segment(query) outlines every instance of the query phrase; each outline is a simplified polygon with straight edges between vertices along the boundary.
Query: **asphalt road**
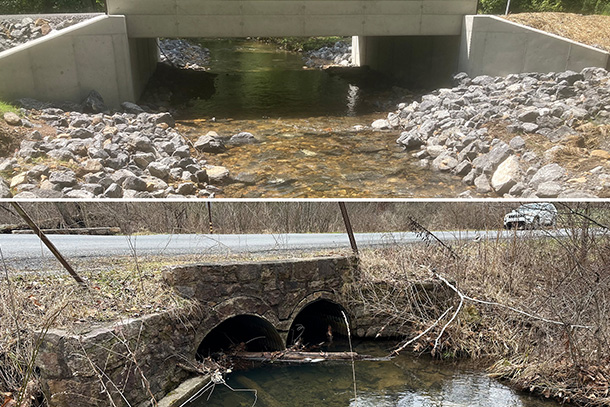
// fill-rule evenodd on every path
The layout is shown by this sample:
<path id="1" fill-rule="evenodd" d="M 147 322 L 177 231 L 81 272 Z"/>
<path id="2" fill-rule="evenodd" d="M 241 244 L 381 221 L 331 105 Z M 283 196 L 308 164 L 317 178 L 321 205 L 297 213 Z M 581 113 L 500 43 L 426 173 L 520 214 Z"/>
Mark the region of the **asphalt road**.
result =
<path id="1" fill-rule="evenodd" d="M 71 258 L 88 258 L 133 255 L 131 247 L 135 248 L 138 255 L 184 255 L 236 253 L 254 253 L 335 249 L 351 247 L 346 234 L 255 234 L 233 235 L 174 234 L 170 235 L 111 236 L 47 235 L 64 256 Z M 14 262 L 50 258 L 52 254 L 35 235 L 8 235 L 0 235 L 0 248 L 6 262 Z M 394 232 L 392 233 L 357 233 L 355 237 L 359 248 L 385 246 L 395 244 L 409 244 L 423 241 L 413 232 Z M 549 231 L 505 231 L 471 232 L 459 231 L 435 232 L 436 236 L 443 241 L 449 243 L 460 240 L 509 238 L 515 234 L 522 236 L 548 234 Z M 562 230 L 552 232 L 562 234 Z"/>

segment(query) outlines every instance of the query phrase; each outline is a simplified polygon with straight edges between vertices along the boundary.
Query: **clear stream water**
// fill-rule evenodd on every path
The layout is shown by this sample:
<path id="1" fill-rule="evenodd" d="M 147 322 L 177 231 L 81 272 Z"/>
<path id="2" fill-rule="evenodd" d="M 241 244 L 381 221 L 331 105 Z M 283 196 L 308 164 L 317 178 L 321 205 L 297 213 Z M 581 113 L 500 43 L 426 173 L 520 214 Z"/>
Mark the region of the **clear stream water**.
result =
<path id="1" fill-rule="evenodd" d="M 359 130 L 357 126 L 366 126 L 395 108 L 386 101 L 396 97 L 391 87 L 377 76 L 351 75 L 349 82 L 341 76 L 314 69 L 304 69 L 301 55 L 279 50 L 273 45 L 239 39 L 201 40 L 201 44 L 211 50 L 210 72 L 217 75 L 214 79 L 215 93 L 191 101 L 188 108 L 182 110 L 179 127 L 193 140 L 212 129 L 225 139 L 241 131 L 248 131 L 255 135 L 260 143 L 230 147 L 225 154 L 205 154 L 210 164 L 226 166 L 234 176 L 246 181 L 227 185 L 218 197 L 329 197 L 454 197 L 468 188 L 456 177 L 422 169 L 413 158 L 395 143 L 398 131 L 374 132 L 370 130 Z"/>
<path id="2" fill-rule="evenodd" d="M 330 362 L 302 365 L 269 364 L 249 370 L 230 373 L 225 380 L 233 389 L 257 389 L 257 407 L 279 407 L 322 406 L 326 407 L 369 406 L 381 407 L 392 406 L 415 407 L 559 407 L 557 403 L 519 393 L 489 377 L 482 371 L 466 363 L 453 363 L 434 360 L 428 357 L 418 357 L 405 353 L 389 361 L 360 361 L 355 363 L 357 390 L 357 400 L 354 400 L 352 370 L 349 362 Z M 189 407 L 252 406 L 254 401 L 254 393 L 247 391 L 232 391 L 222 385 L 217 385 L 210 396 L 209 391 L 187 406 Z M 388 354 L 383 342 L 362 342 L 354 350 L 362 354 L 383 356 Z"/>

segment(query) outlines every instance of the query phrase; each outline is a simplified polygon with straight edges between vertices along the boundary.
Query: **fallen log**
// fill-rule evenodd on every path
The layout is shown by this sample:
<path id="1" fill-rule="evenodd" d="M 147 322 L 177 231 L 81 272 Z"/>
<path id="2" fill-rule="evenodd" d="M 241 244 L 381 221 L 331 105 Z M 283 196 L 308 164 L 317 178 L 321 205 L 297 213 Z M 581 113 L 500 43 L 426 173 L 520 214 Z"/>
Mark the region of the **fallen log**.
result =
<path id="1" fill-rule="evenodd" d="M 368 355 L 361 355 L 354 352 L 308 352 L 285 350 L 286 351 L 264 352 L 250 352 L 240 351 L 230 355 L 234 358 L 253 361 L 260 361 L 296 363 L 313 363 L 325 361 L 341 361 L 362 360 L 377 361 L 390 360 L 390 357 L 375 357 Z"/>
<path id="2" fill-rule="evenodd" d="M 76 228 L 46 229 L 42 229 L 43 233 L 48 234 L 77 235 L 115 235 L 121 232 L 120 228 L 114 227 L 94 227 L 92 228 Z M 13 229 L 11 234 L 31 234 L 35 233 L 29 229 L 20 230 L 22 229 Z"/>

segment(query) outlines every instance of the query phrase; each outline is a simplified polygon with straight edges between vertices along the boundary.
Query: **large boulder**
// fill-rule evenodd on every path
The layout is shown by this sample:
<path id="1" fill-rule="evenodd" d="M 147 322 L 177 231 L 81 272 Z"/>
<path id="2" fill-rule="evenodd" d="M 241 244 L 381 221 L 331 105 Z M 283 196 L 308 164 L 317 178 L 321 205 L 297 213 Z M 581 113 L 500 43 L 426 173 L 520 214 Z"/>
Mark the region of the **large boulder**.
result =
<path id="1" fill-rule="evenodd" d="M 450 171 L 457 167 L 459 161 L 449 152 L 445 152 L 433 160 L 431 165 L 434 170 L 445 172 Z"/>
<path id="2" fill-rule="evenodd" d="M 144 113 L 146 112 L 138 105 L 134 103 L 128 102 L 123 102 L 122 104 L 121 102 L 121 107 L 125 113 L 135 114 L 139 114 Z"/>
<path id="3" fill-rule="evenodd" d="M 382 130 L 389 129 L 390 127 L 390 125 L 388 121 L 384 119 L 377 119 L 379 120 L 375 120 L 371 125 L 371 127 L 375 130 Z"/>
<path id="4" fill-rule="evenodd" d="M 77 181 L 75 172 L 71 170 L 59 170 L 50 172 L 49 177 L 49 181 L 54 184 L 60 187 L 69 187 L 75 185 Z"/>
<path id="5" fill-rule="evenodd" d="M 537 188 L 541 184 L 547 182 L 557 181 L 564 177 L 567 171 L 560 165 L 555 163 L 551 163 L 540 168 L 533 176 L 529 183 L 530 187 Z"/>
<path id="6" fill-rule="evenodd" d="M 15 126 L 19 126 L 23 123 L 22 122 L 21 118 L 16 114 L 12 112 L 5 112 L 3 116 L 5 122 L 10 125 Z"/>
<path id="7" fill-rule="evenodd" d="M 83 112 L 88 113 L 101 113 L 108 110 L 107 106 L 105 104 L 102 96 L 96 91 L 92 90 L 82 103 L 82 108 Z"/>
<path id="8" fill-rule="evenodd" d="M 481 174 L 481 175 L 474 179 L 474 184 L 476 188 L 476 191 L 484 194 L 492 192 L 492 188 L 489 182 L 488 178 L 485 174 Z"/>
<path id="9" fill-rule="evenodd" d="M 559 183 L 552 181 L 544 182 L 539 185 L 536 191 L 536 195 L 541 198 L 557 198 L 562 191 L 562 187 Z"/>
<path id="10" fill-rule="evenodd" d="M 197 141 L 194 143 L 194 147 L 198 150 L 203 152 L 214 153 L 221 153 L 227 150 L 224 144 L 221 140 L 216 138 L 209 133 L 199 137 Z"/>
<path id="11" fill-rule="evenodd" d="M 230 174 L 228 169 L 224 167 L 220 166 L 206 165 L 205 169 L 210 182 L 214 184 L 221 184 L 227 182 L 229 179 Z"/>
<path id="12" fill-rule="evenodd" d="M 229 140 L 229 144 L 239 145 L 256 143 L 258 141 L 257 140 L 254 135 L 248 132 L 240 132 L 240 133 L 233 135 Z"/>
<path id="13" fill-rule="evenodd" d="M 491 185 L 495 192 L 499 194 L 507 193 L 512 187 L 518 183 L 521 177 L 521 173 L 519 164 L 519 160 L 515 155 L 511 155 L 498 166 L 491 179 Z"/>
<path id="14" fill-rule="evenodd" d="M 417 131 L 413 130 L 408 132 L 402 132 L 400 136 L 396 142 L 402 145 L 407 149 L 415 149 L 419 147 L 425 143 L 421 136 Z"/>

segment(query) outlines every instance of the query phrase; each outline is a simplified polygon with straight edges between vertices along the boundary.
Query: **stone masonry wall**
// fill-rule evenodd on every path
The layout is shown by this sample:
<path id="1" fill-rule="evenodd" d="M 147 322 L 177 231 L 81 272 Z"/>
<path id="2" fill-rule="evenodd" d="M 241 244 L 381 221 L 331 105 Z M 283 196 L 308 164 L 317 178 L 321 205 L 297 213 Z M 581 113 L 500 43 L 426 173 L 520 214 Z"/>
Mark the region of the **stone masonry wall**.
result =
<path id="1" fill-rule="evenodd" d="M 44 391 L 50 406 L 110 406 L 109 397 L 119 407 L 128 405 L 125 400 L 132 406 L 146 406 L 153 395 L 157 400 L 172 390 L 190 375 L 178 367 L 176 363 L 192 359 L 197 345 L 194 341 L 194 334 L 201 315 L 194 310 L 177 313 L 155 314 L 132 320 L 127 320 L 94 330 L 86 334 L 76 335 L 57 330 L 47 332 L 40 348 L 37 363 L 40 370 Z"/>
<path id="2" fill-rule="evenodd" d="M 246 312 L 255 313 L 268 319 L 280 332 L 287 331 L 293 319 L 301 308 L 305 306 L 321 292 L 326 292 L 338 302 L 344 285 L 350 278 L 355 261 L 351 258 L 337 257 L 302 260 L 268 261 L 251 263 L 221 264 L 205 264 L 176 267 L 165 272 L 164 276 L 168 284 L 172 286 L 184 297 L 198 301 L 206 308 L 214 310 L 206 319 L 204 325 L 208 330 L 202 329 L 200 333 L 201 339 L 215 326 L 226 318 Z"/>
<path id="3" fill-rule="evenodd" d="M 197 348 L 207 333 L 226 318 L 242 314 L 258 315 L 268 320 L 281 332 L 287 330 L 297 313 L 310 302 L 321 297 L 338 301 L 345 284 L 350 280 L 355 262 L 352 258 L 337 257 L 249 263 L 195 265 L 174 267 L 164 273 L 165 280 L 182 295 L 192 300 L 192 306 L 177 311 L 150 315 L 137 319 L 125 320 L 93 329 L 80 335 L 57 330 L 49 330 L 42 341 L 37 361 L 45 393 L 51 407 L 80 406 L 110 406 L 110 397 L 117 406 L 147 406 L 153 396 L 158 400 L 190 375 L 177 365 L 194 361 Z"/>

